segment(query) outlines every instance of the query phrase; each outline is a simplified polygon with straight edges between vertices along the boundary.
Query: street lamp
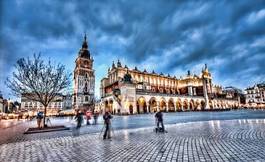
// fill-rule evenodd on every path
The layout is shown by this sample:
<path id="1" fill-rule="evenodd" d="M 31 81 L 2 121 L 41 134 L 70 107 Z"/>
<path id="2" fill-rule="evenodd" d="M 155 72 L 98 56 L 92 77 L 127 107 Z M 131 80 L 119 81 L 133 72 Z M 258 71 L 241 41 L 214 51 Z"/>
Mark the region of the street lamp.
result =
<path id="1" fill-rule="evenodd" d="M 10 109 L 10 104 L 11 102 L 10 97 L 7 102 L 7 113 Z"/>

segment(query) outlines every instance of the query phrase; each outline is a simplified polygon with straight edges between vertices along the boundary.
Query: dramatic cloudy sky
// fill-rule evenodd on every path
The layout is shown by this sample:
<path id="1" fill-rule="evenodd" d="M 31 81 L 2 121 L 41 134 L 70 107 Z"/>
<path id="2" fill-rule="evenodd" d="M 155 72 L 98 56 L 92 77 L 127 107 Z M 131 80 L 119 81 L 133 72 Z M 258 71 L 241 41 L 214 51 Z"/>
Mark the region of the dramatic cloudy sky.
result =
<path id="1" fill-rule="evenodd" d="M 225 86 L 234 86 L 243 88 L 264 80 L 265 74 L 264 66 L 265 62 L 265 0 L 211 1 L 191 1 L 163 0 L 145 1 L 141 0 L 101 1 L 90 0 L 86 1 L 70 1 L 50 0 L 45 1 L 27 0 L 1 0 L 0 5 L 0 71 L 0 88 L 6 99 L 10 96 L 9 92 L 4 83 L 6 77 L 10 76 L 16 60 L 22 57 L 31 56 L 35 53 L 41 52 L 43 57 L 52 59 L 65 64 L 69 71 L 73 71 L 74 61 L 81 46 L 84 31 L 88 34 L 89 47 L 95 61 L 94 67 L 96 71 L 96 91 L 99 95 L 99 80 L 106 75 L 107 68 L 111 65 L 112 61 L 119 59 L 130 67 L 138 66 L 143 71 L 145 67 L 148 71 L 154 70 L 179 77 L 185 75 L 188 69 L 193 73 L 199 73 L 206 62 L 213 75 L 213 82 Z"/>

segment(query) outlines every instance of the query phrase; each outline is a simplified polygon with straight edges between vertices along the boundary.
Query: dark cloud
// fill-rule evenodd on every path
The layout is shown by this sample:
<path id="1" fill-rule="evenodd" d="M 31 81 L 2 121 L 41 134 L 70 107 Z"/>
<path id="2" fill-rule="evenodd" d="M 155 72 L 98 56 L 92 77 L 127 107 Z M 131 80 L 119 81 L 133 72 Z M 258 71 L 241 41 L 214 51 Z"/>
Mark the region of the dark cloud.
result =
<path id="1" fill-rule="evenodd" d="M 50 0 L 37 2 L 33 0 L 18 1 L 1 1 L 0 22 L 1 28 L 0 47 L 0 66 L 1 70 L 0 83 L 2 91 L 7 91 L 3 82 L 10 73 L 13 65 L 18 58 L 28 56 L 35 52 L 41 51 L 45 57 L 58 59 L 69 66 L 69 69 L 73 68 L 73 61 L 80 46 L 84 32 L 88 33 L 89 46 L 95 58 L 96 69 L 108 68 L 113 59 L 120 58 L 130 65 L 144 65 L 149 70 L 153 69 L 174 75 L 202 65 L 208 63 L 216 81 L 227 85 L 231 84 L 242 88 L 255 82 L 255 78 L 264 78 L 263 62 L 265 58 L 264 54 L 265 34 L 265 4 L 263 0 L 221 1 L 164 1 L 160 0 L 156 1 L 115 1 L 115 3 L 111 1 L 66 1 L 66 2 Z M 98 81 L 105 72 L 97 71 Z M 249 77 L 254 79 L 245 79 Z"/>

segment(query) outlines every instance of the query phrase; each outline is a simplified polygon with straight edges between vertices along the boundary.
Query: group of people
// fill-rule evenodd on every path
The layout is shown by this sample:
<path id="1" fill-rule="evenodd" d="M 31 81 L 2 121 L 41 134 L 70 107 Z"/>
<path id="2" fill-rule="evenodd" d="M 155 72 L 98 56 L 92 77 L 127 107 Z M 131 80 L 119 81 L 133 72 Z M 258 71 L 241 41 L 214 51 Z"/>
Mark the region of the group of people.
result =
<path id="1" fill-rule="evenodd" d="M 99 114 L 100 113 L 96 112 L 94 114 L 90 111 L 88 111 L 85 113 L 86 119 L 86 123 L 87 125 L 91 125 L 90 120 L 92 119 L 92 115 L 94 119 L 94 123 L 96 126 L 98 118 Z M 75 119 L 77 123 L 77 128 L 80 128 L 83 122 L 83 112 L 79 110 L 76 114 Z"/>
<path id="2" fill-rule="evenodd" d="M 113 118 L 111 114 L 107 111 L 106 111 L 103 116 L 104 125 L 105 131 L 104 129 L 103 139 L 107 139 L 106 138 L 110 139 L 111 137 L 111 119 Z M 163 113 L 160 111 L 159 111 L 155 114 L 156 124 L 156 129 L 155 127 L 156 132 L 166 132 L 163 121 Z M 78 111 L 75 117 L 75 118 L 77 122 L 77 127 L 75 128 L 79 129 L 80 128 L 83 121 L 82 111 Z M 92 112 L 86 112 L 87 125 L 90 125 L 89 119 L 90 121 L 92 114 Z M 97 124 L 97 120 L 99 115 L 99 113 L 97 112 L 93 114 L 94 120 L 94 124 Z"/>

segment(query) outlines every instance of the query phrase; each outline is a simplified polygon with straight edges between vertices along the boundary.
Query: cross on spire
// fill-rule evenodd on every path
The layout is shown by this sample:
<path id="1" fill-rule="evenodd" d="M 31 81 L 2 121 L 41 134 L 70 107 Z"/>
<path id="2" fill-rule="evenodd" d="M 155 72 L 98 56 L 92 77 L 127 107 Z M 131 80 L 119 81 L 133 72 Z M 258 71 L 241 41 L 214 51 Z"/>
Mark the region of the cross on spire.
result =
<path id="1" fill-rule="evenodd" d="M 85 32 L 84 36 L 84 40 L 82 46 L 82 48 L 88 48 L 87 41 L 87 37 Z"/>
<path id="2" fill-rule="evenodd" d="M 86 42 L 87 36 L 86 37 L 86 33 L 85 31 L 84 38 L 85 43 Z"/>

